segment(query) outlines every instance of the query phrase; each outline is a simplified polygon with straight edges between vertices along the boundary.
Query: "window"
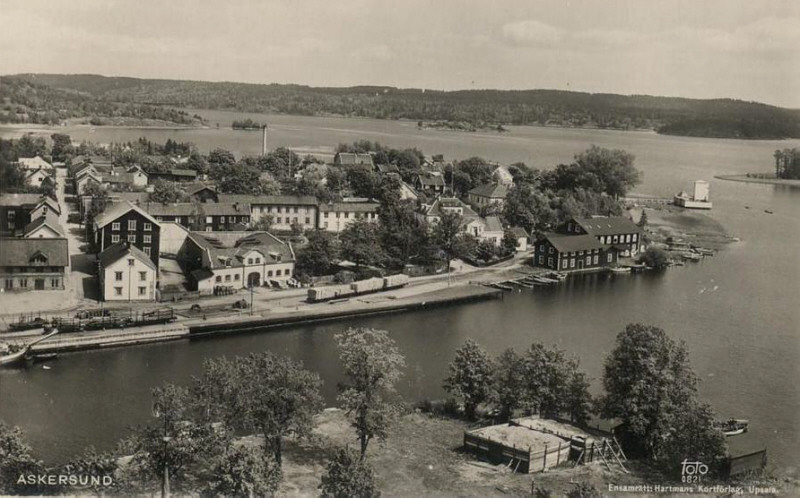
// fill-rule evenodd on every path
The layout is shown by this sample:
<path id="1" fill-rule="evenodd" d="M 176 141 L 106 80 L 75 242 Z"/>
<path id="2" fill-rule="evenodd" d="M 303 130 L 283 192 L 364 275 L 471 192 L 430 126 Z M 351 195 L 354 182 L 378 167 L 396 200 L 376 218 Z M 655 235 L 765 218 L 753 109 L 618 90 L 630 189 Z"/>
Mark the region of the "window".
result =
<path id="1" fill-rule="evenodd" d="M 610 263 L 614 260 L 613 259 L 612 253 L 608 253 L 607 256 L 607 262 Z"/>
<path id="2" fill-rule="evenodd" d="M 308 225 L 310 224 L 310 217 L 306 217 L 305 220 L 305 224 Z"/>
<path id="3" fill-rule="evenodd" d="M 146 295 L 146 287 L 142 286 L 139 286 L 138 289 L 138 294 L 139 296 L 143 296 Z"/>
<path id="4" fill-rule="evenodd" d="M 113 223 L 112 224 L 112 230 L 115 231 L 119 231 L 120 229 L 120 222 L 115 222 Z"/>
<path id="5" fill-rule="evenodd" d="M 336 214 L 336 218 L 338 219 L 340 218 L 340 214 L 342 213 L 337 212 Z"/>
<path id="6" fill-rule="evenodd" d="M 144 223 L 144 230 L 147 231 L 151 231 L 152 229 L 152 224 L 148 222 Z"/>
<path id="7" fill-rule="evenodd" d="M 130 234 L 132 235 L 128 235 L 127 238 L 128 242 L 135 243 L 136 241 L 136 235 L 134 234 Z"/>
<path id="8" fill-rule="evenodd" d="M 563 269 L 567 269 L 568 265 L 568 261 L 565 259 L 566 260 L 562 260 L 562 267 Z"/>
<path id="9" fill-rule="evenodd" d="M 283 223 L 282 222 L 282 218 L 281 217 L 277 217 L 276 219 L 276 223 L 279 224 Z"/>
<path id="10" fill-rule="evenodd" d="M 249 258 L 248 257 L 247 262 L 249 265 L 253 264 L 253 258 Z"/>
<path id="11" fill-rule="evenodd" d="M 323 215 L 324 218 L 328 218 L 328 214 L 329 214 L 328 212 L 324 212 Z"/>
<path id="12" fill-rule="evenodd" d="M 294 207 L 294 210 L 293 211 L 295 214 L 298 213 L 298 207 Z"/>
<path id="13" fill-rule="evenodd" d="M 13 279 L 12 279 L 8 278 L 10 279 L 5 279 L 5 289 L 13 289 Z"/>
<path id="14" fill-rule="evenodd" d="M 215 277 L 215 281 L 218 283 L 221 283 L 222 281 L 222 277 L 218 275 Z"/>
<path id="15" fill-rule="evenodd" d="M 285 275 L 288 276 L 290 276 L 292 274 L 292 270 L 290 269 L 286 269 L 285 271 Z"/>
<path id="16" fill-rule="evenodd" d="M 272 213 L 272 209 L 273 209 L 271 206 L 267 208 L 267 211 L 268 213 Z"/>
<path id="17" fill-rule="evenodd" d="M 15 211 L 11 210 L 12 211 L 8 211 L 8 218 L 9 220 L 13 220 L 15 217 Z"/>
<path id="18" fill-rule="evenodd" d="M 128 229 L 129 231 L 136 230 L 136 220 L 129 220 L 128 223 Z"/>
<path id="19" fill-rule="evenodd" d="M 632 241 L 635 242 L 637 241 L 638 234 L 633 234 L 632 237 Z"/>
<path id="20" fill-rule="evenodd" d="M 551 267 L 553 266 L 553 259 L 552 257 L 548 257 L 548 266 Z"/>
<path id="21" fill-rule="evenodd" d="M 144 244 L 148 244 L 151 243 L 152 237 L 151 235 L 147 234 L 145 235 L 143 235 L 143 242 Z"/>
<path id="22" fill-rule="evenodd" d="M 574 268 L 575 266 L 575 260 L 576 259 L 572 258 L 570 260 L 570 268 Z"/>
<path id="23" fill-rule="evenodd" d="M 235 223 L 236 219 L 235 216 L 229 216 L 228 219 L 229 223 Z"/>
<path id="24" fill-rule="evenodd" d="M 617 243 L 618 241 L 618 237 L 619 236 L 615 235 L 613 237 L 613 243 Z"/>
<path id="25" fill-rule="evenodd" d="M 119 271 L 116 271 L 115 274 L 115 281 L 122 281 L 123 279 L 123 272 Z"/>
<path id="26" fill-rule="evenodd" d="M 212 224 L 213 222 L 213 217 L 211 216 L 206 216 L 206 224 Z"/>
<path id="27" fill-rule="evenodd" d="M 112 243 L 116 243 L 119 242 L 120 238 L 120 236 L 115 234 L 111 236 L 111 241 Z"/>
<path id="28" fill-rule="evenodd" d="M 282 213 L 282 206 L 278 206 L 280 207 L 277 207 L 277 213 Z M 288 209 L 287 207 L 287 211 L 288 213 Z"/>
<path id="29" fill-rule="evenodd" d="M 541 255 L 538 257 L 538 261 L 539 265 L 543 265 L 544 263 L 544 257 L 545 256 Z"/>
<path id="30" fill-rule="evenodd" d="M 240 279 L 240 275 L 239 274 L 235 274 L 234 276 L 234 280 L 237 281 L 241 280 Z"/>
<path id="31" fill-rule="evenodd" d="M 140 271 L 139 273 L 140 281 L 146 281 L 147 279 L 147 272 L 145 271 Z"/>
<path id="32" fill-rule="evenodd" d="M 298 223 L 298 217 L 294 217 L 293 220 L 294 223 Z"/>
<path id="33" fill-rule="evenodd" d="M 148 256 L 151 256 L 151 248 L 148 246 L 147 246 L 143 248 L 143 252 Z"/>
<path id="34" fill-rule="evenodd" d="M 591 265 L 591 260 L 592 260 L 591 256 L 586 256 L 585 261 L 586 266 Z"/>
<path id="35" fill-rule="evenodd" d="M 599 257 L 598 255 L 594 255 L 593 259 L 593 263 L 596 265 L 599 264 Z"/>
<path id="36" fill-rule="evenodd" d="M 206 226 L 205 229 L 206 232 L 210 232 L 212 231 L 212 227 L 210 226 Z"/>
<path id="37" fill-rule="evenodd" d="M 277 271 L 276 269 L 276 276 L 281 276 L 282 272 L 279 268 Z"/>
<path id="38" fill-rule="evenodd" d="M 271 277 L 273 276 L 273 271 L 271 270 L 268 271 L 268 276 Z"/>
<path id="39" fill-rule="evenodd" d="M 550 246 L 549 249 L 549 254 L 553 254 L 554 250 L 552 246 Z"/>
<path id="40" fill-rule="evenodd" d="M 231 280 L 231 275 L 229 274 L 227 275 L 225 275 L 225 282 L 230 282 Z"/>
<path id="41" fill-rule="evenodd" d="M 324 222 L 324 228 L 327 229 L 328 227 L 328 222 Z"/>
<path id="42" fill-rule="evenodd" d="M 349 212 L 345 212 L 344 214 L 344 218 L 347 219 L 349 218 L 349 214 L 351 214 Z"/>
<path id="43" fill-rule="evenodd" d="M 119 296 L 123 295 L 122 294 L 122 287 L 114 287 L 114 295 Z"/>
<path id="44" fill-rule="evenodd" d="M 260 257 L 256 257 L 258 258 L 255 258 L 255 262 L 256 264 L 260 264 L 261 262 L 261 261 Z"/>

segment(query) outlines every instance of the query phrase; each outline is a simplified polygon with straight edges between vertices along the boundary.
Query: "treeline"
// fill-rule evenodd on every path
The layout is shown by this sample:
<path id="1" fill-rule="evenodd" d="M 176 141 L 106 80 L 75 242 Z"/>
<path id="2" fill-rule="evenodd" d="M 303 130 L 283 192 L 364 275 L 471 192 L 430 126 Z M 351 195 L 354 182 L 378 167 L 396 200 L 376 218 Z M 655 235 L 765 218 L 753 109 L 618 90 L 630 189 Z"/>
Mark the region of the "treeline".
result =
<path id="1" fill-rule="evenodd" d="M 800 179 L 800 149 L 796 148 L 788 149 L 776 150 L 773 156 L 776 162 L 776 177 L 786 179 Z"/>
<path id="2" fill-rule="evenodd" d="M 173 108 L 129 102 L 120 102 L 103 98 L 79 90 L 56 88 L 40 84 L 33 78 L 0 77 L 0 123 L 27 123 L 56 125 L 72 118 L 84 118 L 91 124 L 96 125 L 137 122 L 156 121 L 185 125 L 202 125 L 202 117 Z"/>
<path id="3" fill-rule="evenodd" d="M 387 119 L 501 124 L 607 128 L 612 129 L 652 129 L 665 134 L 735 138 L 800 138 L 800 112 L 757 103 L 726 99 L 703 100 L 639 95 L 630 96 L 551 90 L 484 90 L 438 91 L 372 86 L 341 88 L 319 88 L 297 85 L 257 84 L 164 80 L 106 77 L 94 75 L 40 75 L 20 75 L 20 77 L 59 88 L 88 93 L 108 101 L 132 103 L 153 103 L 207 109 L 228 109 L 246 112 L 266 112 L 302 115 L 324 115 L 329 114 Z"/>
<path id="4" fill-rule="evenodd" d="M 232 129 L 243 129 L 247 130 L 252 129 L 261 129 L 264 125 L 261 123 L 253 120 L 249 118 L 248 119 L 233 121 L 232 124 Z"/>

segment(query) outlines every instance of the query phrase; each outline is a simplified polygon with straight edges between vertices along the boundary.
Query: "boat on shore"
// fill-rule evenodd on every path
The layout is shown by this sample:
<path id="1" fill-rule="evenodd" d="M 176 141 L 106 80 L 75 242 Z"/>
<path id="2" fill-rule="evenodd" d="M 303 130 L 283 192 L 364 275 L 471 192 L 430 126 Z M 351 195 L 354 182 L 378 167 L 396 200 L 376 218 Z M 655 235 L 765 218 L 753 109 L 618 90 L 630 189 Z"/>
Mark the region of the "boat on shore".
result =
<path id="1" fill-rule="evenodd" d="M 608 268 L 608 271 L 612 273 L 622 274 L 627 273 L 631 273 L 631 270 L 632 271 L 630 267 L 618 266 L 613 266 Z"/>
<path id="2" fill-rule="evenodd" d="M 38 338 L 30 343 L 22 346 L 19 346 L 12 351 L 11 346 L 4 346 L 7 352 L 4 354 L 0 351 L 0 367 L 10 367 L 26 363 L 31 358 L 35 358 L 35 355 L 30 354 L 32 347 L 37 344 L 59 333 L 58 329 L 53 329 L 52 331 L 43 336 Z"/>
<path id="3" fill-rule="evenodd" d="M 693 252 L 687 252 L 689 251 L 681 253 L 681 257 L 685 260 L 696 262 L 699 261 L 702 257 L 701 255 Z"/>
<path id="4" fill-rule="evenodd" d="M 567 274 L 562 272 L 555 271 L 551 271 L 543 274 L 544 277 L 562 281 L 566 280 L 567 276 Z"/>
<path id="5" fill-rule="evenodd" d="M 742 434 L 748 431 L 749 420 L 743 419 L 736 419 L 732 418 L 727 420 L 715 422 L 714 427 L 722 431 L 725 436 L 733 436 Z"/>

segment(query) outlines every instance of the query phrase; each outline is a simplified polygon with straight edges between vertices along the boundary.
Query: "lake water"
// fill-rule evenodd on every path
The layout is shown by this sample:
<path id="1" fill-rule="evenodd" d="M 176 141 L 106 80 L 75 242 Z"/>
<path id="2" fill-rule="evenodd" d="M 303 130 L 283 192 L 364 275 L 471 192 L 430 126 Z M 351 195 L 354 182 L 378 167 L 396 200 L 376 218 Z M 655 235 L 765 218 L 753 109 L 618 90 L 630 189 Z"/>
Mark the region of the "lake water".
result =
<path id="1" fill-rule="evenodd" d="M 636 155 L 636 164 L 644 173 L 644 182 L 636 192 L 668 196 L 700 178 L 710 181 L 714 210 L 709 214 L 742 241 L 731 244 L 714 257 L 657 275 L 590 276 L 571 279 L 556 288 L 506 294 L 505 299 L 420 312 L 355 320 L 352 325 L 388 328 L 407 356 L 408 367 L 400 389 L 409 400 L 442 396 L 441 382 L 454 350 L 471 337 L 495 354 L 506 347 L 525 348 L 534 340 L 556 345 L 579 356 L 598 390 L 603 361 L 626 322 L 640 321 L 660 326 L 673 337 L 687 342 L 693 366 L 701 379 L 700 394 L 722 415 L 751 419 L 751 432 L 728 440 L 736 453 L 768 447 L 770 462 L 784 472 L 796 474 L 800 455 L 800 392 L 797 387 L 800 369 L 800 189 L 715 180 L 713 175 L 772 170 L 772 150 L 800 145 L 799 141 L 748 141 L 669 137 L 649 133 L 521 127 L 504 134 L 418 130 L 414 123 L 360 119 L 277 116 L 201 111 L 213 123 L 220 122 L 220 129 L 188 130 L 90 129 L 83 127 L 59 129 L 75 138 L 104 142 L 136 139 L 141 135 L 162 143 L 168 138 L 196 143 L 202 151 L 221 146 L 241 155 L 260 152 L 260 133 L 233 131 L 226 126 L 234 119 L 249 117 L 270 123 L 270 147 L 288 146 L 310 150 L 331 150 L 337 143 L 366 138 L 396 147 L 417 147 L 429 155 L 442 153 L 449 159 L 478 155 L 505 163 L 519 161 L 546 169 L 593 145 L 626 149 Z M 150 420 L 150 388 L 166 381 L 184 383 L 200 371 L 204 359 L 221 355 L 236 355 L 267 349 L 299 359 L 324 378 L 326 398 L 332 403 L 341 373 L 332 337 L 345 326 L 337 323 L 221 338 L 64 355 L 48 371 L 38 368 L 0 372 L 0 419 L 23 427 L 38 455 L 50 462 L 60 462 L 91 444 L 105 450 L 126 433 L 126 427 Z M 18 134 L 16 129 L 0 128 L 0 137 Z"/>

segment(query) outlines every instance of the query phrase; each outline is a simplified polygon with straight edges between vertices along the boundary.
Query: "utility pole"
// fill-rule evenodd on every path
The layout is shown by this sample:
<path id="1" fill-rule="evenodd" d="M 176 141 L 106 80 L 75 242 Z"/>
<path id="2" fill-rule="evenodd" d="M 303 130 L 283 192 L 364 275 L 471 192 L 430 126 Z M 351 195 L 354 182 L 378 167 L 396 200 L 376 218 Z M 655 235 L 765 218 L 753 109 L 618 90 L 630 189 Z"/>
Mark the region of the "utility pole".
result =
<path id="1" fill-rule="evenodd" d="M 253 311 L 253 303 L 254 289 L 254 285 L 251 281 L 249 288 L 250 286 L 250 314 L 252 317 Z"/>
<path id="2" fill-rule="evenodd" d="M 262 156 L 265 156 L 267 153 L 267 126 L 266 123 L 263 127 L 262 146 Z"/>
<path id="3" fill-rule="evenodd" d="M 169 416 L 168 409 L 157 402 L 153 406 L 152 413 L 155 418 L 159 418 L 163 417 L 164 421 L 164 430 L 163 434 L 164 450 L 164 464 L 162 484 L 161 494 L 162 498 L 167 498 L 170 493 L 169 479 L 168 462 L 169 462 L 168 455 L 168 443 L 170 439 L 168 435 L 168 430 Z"/>

